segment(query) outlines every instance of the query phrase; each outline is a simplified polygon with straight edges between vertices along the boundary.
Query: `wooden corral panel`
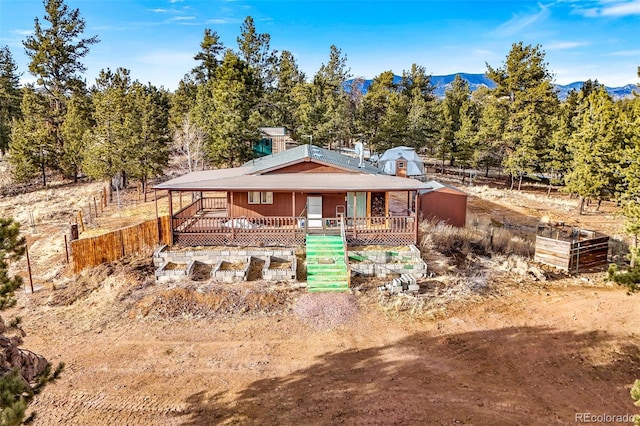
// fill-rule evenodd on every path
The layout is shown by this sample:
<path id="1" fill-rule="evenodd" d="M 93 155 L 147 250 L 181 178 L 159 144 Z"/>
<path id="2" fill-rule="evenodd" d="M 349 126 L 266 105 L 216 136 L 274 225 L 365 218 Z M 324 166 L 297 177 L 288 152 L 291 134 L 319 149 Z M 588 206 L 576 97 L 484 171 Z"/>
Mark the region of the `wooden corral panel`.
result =
<path id="1" fill-rule="evenodd" d="M 71 242 L 71 246 L 75 273 L 79 272 L 85 268 L 116 260 L 133 253 L 151 253 L 158 244 L 169 244 L 171 236 L 171 222 L 168 216 L 164 216 L 156 220 L 152 220 L 95 237 L 76 240 Z"/>
<path id="2" fill-rule="evenodd" d="M 606 264 L 608 260 L 608 255 L 609 237 L 602 237 L 571 242 L 538 236 L 536 238 L 535 261 L 562 269 L 567 271 L 578 272 L 582 269 L 592 268 Z"/>
<path id="3" fill-rule="evenodd" d="M 569 270 L 569 254 L 571 247 L 571 242 L 559 240 L 538 236 L 536 236 L 536 243 L 534 260 L 541 263 L 565 270 Z"/>

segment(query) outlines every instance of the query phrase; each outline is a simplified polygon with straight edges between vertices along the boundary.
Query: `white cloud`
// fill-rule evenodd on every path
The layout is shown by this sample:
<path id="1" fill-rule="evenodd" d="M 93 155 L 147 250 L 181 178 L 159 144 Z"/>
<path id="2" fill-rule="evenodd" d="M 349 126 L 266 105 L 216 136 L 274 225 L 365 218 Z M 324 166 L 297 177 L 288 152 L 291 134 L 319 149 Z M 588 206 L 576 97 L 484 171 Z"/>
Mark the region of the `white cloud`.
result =
<path id="1" fill-rule="evenodd" d="M 511 36 L 519 33 L 524 29 L 535 23 L 536 23 L 545 19 L 551 14 L 547 5 L 539 4 L 538 5 L 540 9 L 538 12 L 530 14 L 523 14 L 515 15 L 508 21 L 504 23 L 494 30 L 492 33 L 499 36 Z"/>
<path id="2" fill-rule="evenodd" d="M 640 15 L 640 0 L 636 0 L 629 2 L 624 2 L 615 4 L 608 6 L 602 7 L 601 14 L 604 16 L 621 16 Z"/>
<path id="3" fill-rule="evenodd" d="M 616 51 L 610 52 L 606 55 L 609 56 L 630 57 L 640 57 L 640 50 L 622 50 L 620 51 Z"/>
<path id="4" fill-rule="evenodd" d="M 544 45 L 545 50 L 562 50 L 588 46 L 591 44 L 587 42 L 567 41 L 553 41 Z"/>
<path id="5" fill-rule="evenodd" d="M 640 15 L 640 0 L 600 0 L 590 3 L 587 8 L 581 5 L 577 2 L 574 11 L 577 13 L 590 18 L 605 17 L 620 17 Z"/>

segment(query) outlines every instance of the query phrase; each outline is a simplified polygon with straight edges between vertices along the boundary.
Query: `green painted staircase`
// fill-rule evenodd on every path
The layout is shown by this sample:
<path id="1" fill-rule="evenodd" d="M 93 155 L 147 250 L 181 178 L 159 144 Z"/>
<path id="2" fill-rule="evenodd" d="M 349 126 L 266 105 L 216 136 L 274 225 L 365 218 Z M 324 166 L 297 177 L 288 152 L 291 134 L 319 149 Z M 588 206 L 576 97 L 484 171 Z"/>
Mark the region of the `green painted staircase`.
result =
<path id="1" fill-rule="evenodd" d="M 346 249 L 341 236 L 325 235 L 306 235 L 307 291 L 314 292 L 343 291 L 348 291 L 349 287 L 350 272 L 348 266 L 345 262 L 345 253 Z"/>

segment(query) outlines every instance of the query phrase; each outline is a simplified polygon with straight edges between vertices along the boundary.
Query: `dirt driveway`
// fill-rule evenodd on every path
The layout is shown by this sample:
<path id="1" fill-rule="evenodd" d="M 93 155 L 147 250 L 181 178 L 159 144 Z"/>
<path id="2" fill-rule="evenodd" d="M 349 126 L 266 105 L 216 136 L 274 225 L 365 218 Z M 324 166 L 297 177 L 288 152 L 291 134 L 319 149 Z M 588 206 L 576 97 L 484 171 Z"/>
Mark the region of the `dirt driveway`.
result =
<path id="1" fill-rule="evenodd" d="M 27 319 L 25 347 L 68 365 L 61 379 L 36 398 L 32 406 L 37 413 L 35 424 L 130 425 L 287 424 L 573 424 L 576 413 L 619 414 L 638 412 L 628 394 L 634 379 L 640 377 L 640 339 L 637 322 L 640 299 L 616 288 L 544 286 L 512 291 L 505 297 L 487 299 L 483 304 L 459 305 L 437 320 L 387 314 L 374 304 L 360 304 L 357 316 L 337 328 L 319 330 L 304 322 L 290 310 L 272 315 L 228 315 L 210 319 L 155 319 L 134 317 L 135 300 L 122 300 L 124 283 L 111 282 L 71 306 L 47 307 L 44 292 L 37 298 L 22 298 L 16 312 Z"/>

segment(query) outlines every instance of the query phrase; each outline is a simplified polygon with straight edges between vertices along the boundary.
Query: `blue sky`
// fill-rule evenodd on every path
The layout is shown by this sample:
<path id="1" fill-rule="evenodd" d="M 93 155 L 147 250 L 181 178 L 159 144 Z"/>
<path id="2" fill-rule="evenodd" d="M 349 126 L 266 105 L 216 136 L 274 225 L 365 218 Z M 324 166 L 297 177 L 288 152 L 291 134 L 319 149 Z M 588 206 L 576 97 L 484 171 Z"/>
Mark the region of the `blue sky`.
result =
<path id="1" fill-rule="evenodd" d="M 307 77 L 311 77 L 328 58 L 330 45 L 335 44 L 345 54 L 352 75 L 371 78 L 388 69 L 399 75 L 413 63 L 422 64 L 431 75 L 453 74 L 457 72 L 482 73 L 486 71 L 486 62 L 495 67 L 501 66 L 513 43 L 541 44 L 550 69 L 559 85 L 594 78 L 609 86 L 620 86 L 638 82 L 637 68 L 640 64 L 640 0 L 557 0 L 546 3 L 530 1 L 480 1 L 396 0 L 343 1 L 225 0 L 65 0 L 70 8 L 78 8 L 87 23 L 86 36 L 99 35 L 100 41 L 83 60 L 88 70 L 85 76 L 91 85 L 101 69 L 123 67 L 130 70 L 133 78 L 172 90 L 176 88 L 179 81 L 195 64 L 193 56 L 198 51 L 205 27 L 217 31 L 226 47 L 237 49 L 236 38 L 246 15 L 254 18 L 258 32 L 270 33 L 272 49 L 291 51 Z M 0 0 L 0 46 L 8 45 L 26 82 L 34 79 L 27 72 L 27 60 L 21 41 L 33 31 L 34 17 L 44 18 L 44 7 L 41 0 Z"/>

